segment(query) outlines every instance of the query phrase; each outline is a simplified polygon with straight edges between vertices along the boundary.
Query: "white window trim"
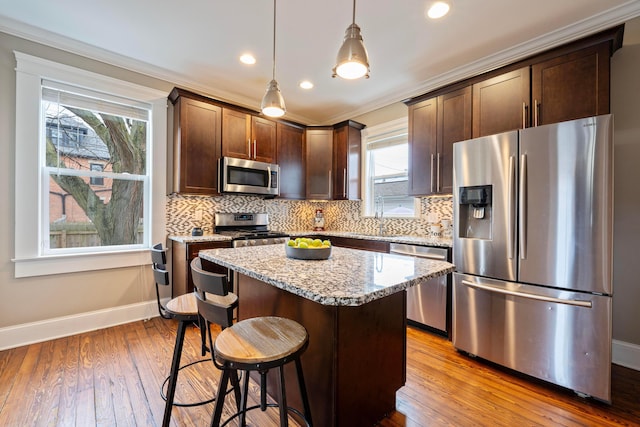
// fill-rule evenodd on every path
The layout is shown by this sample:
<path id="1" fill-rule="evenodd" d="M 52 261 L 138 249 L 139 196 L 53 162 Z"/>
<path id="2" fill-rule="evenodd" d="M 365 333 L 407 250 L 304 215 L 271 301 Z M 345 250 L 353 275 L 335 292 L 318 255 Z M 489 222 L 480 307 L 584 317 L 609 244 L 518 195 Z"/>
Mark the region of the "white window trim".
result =
<path id="1" fill-rule="evenodd" d="M 362 129 L 361 136 L 361 157 L 363 160 L 363 179 L 361 179 L 361 193 L 363 196 L 363 202 L 361 205 L 361 216 L 370 218 L 374 217 L 369 212 L 368 206 L 374 203 L 371 199 L 371 192 L 367 188 L 367 181 L 369 178 L 369 165 L 368 158 L 367 141 L 375 136 L 388 133 L 392 134 L 396 132 L 401 128 L 408 129 L 408 117 L 404 117 Z M 399 217 L 385 216 L 385 218 L 416 219 L 420 219 L 420 201 L 418 197 L 414 197 L 414 210 L 415 214 L 413 217 L 405 216 Z"/>
<path id="2" fill-rule="evenodd" d="M 167 94 L 163 92 L 14 51 L 16 59 L 16 92 L 15 235 L 15 254 L 13 259 L 16 278 L 144 265 L 150 263 L 148 249 L 153 242 L 164 241 L 166 237 L 165 213 L 167 137 Z M 39 234 L 41 209 L 40 192 L 40 152 L 39 148 L 41 83 L 45 78 L 138 100 L 152 105 L 151 146 L 149 150 L 151 185 L 151 196 L 148 241 L 143 249 L 88 253 L 41 256 L 39 249 Z"/>

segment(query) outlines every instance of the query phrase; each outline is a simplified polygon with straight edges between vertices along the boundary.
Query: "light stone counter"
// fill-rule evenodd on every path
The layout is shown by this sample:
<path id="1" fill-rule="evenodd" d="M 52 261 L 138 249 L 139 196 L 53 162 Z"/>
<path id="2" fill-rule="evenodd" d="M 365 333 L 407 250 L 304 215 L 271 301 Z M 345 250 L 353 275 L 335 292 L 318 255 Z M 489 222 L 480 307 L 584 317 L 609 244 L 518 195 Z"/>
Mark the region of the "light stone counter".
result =
<path id="1" fill-rule="evenodd" d="M 447 262 L 337 247 L 332 247 L 332 256 L 327 260 L 309 261 L 286 258 L 284 245 L 266 245 L 264 246 L 205 250 L 200 252 L 201 257 L 250 277 L 320 304 L 330 306 L 359 306 L 395 293 L 417 284 L 422 280 L 444 275 L 454 271 L 454 266 Z"/>
<path id="2" fill-rule="evenodd" d="M 183 243 L 196 243 L 201 242 L 224 241 L 231 241 L 232 239 L 229 235 L 214 234 L 205 234 L 201 236 L 183 235 L 169 235 L 167 239 Z"/>
<path id="3" fill-rule="evenodd" d="M 329 237 L 333 236 L 375 241 L 381 241 L 393 243 L 402 243 L 427 246 L 446 247 L 452 247 L 452 239 L 447 237 L 431 236 L 395 235 L 388 235 L 384 236 L 352 232 L 332 231 L 324 231 L 320 232 L 314 231 L 294 231 L 285 233 L 293 237 L 298 237 L 314 235 L 320 235 Z M 232 237 L 218 234 L 206 234 L 202 236 L 180 235 L 169 235 L 167 239 L 183 243 L 219 241 L 230 241 Z"/>

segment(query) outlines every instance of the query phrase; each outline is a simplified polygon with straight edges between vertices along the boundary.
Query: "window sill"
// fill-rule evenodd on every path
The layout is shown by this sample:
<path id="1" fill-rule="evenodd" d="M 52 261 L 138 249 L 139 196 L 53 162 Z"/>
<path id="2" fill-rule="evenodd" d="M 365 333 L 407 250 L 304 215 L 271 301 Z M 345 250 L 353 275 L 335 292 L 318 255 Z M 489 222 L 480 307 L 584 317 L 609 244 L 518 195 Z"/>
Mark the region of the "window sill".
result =
<path id="1" fill-rule="evenodd" d="M 146 265 L 150 263 L 149 249 L 136 249 L 132 250 L 115 252 L 43 256 L 39 257 L 29 258 L 12 259 L 15 265 L 15 278 L 30 277 L 88 271 L 101 270 L 124 267 L 128 267 Z"/>

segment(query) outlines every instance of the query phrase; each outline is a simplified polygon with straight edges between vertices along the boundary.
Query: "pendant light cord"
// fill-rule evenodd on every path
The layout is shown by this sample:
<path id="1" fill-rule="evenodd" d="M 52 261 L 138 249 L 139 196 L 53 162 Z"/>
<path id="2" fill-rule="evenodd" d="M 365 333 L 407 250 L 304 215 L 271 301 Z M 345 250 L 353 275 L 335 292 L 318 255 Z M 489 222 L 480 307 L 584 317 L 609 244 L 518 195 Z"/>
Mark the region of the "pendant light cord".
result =
<path id="1" fill-rule="evenodd" d="M 355 24 L 356 5 L 356 0 L 354 0 L 353 3 L 353 17 L 352 24 Z"/>
<path id="2" fill-rule="evenodd" d="M 274 5 L 273 32 L 273 62 L 272 60 L 273 66 L 273 80 L 275 80 L 276 70 L 276 0 L 274 0 Z"/>

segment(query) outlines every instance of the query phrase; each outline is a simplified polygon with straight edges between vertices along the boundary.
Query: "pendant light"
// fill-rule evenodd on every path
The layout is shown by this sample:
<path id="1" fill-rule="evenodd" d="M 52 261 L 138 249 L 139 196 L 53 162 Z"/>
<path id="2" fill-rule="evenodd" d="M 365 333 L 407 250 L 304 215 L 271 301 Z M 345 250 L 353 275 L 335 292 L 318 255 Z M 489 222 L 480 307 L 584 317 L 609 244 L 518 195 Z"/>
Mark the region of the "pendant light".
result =
<path id="1" fill-rule="evenodd" d="M 273 37 L 273 69 L 272 80 L 268 83 L 266 92 L 262 100 L 261 106 L 261 110 L 266 116 L 273 117 L 282 117 L 285 113 L 286 109 L 284 100 L 275 77 L 276 69 L 276 0 L 274 0 Z"/>
<path id="2" fill-rule="evenodd" d="M 368 55 L 360 32 L 360 28 L 355 22 L 356 1 L 353 1 L 353 17 L 352 24 L 346 29 L 345 34 L 344 41 L 337 55 L 336 65 L 333 69 L 332 77 L 339 76 L 346 79 L 356 79 L 362 77 L 369 78 L 369 64 Z"/>

